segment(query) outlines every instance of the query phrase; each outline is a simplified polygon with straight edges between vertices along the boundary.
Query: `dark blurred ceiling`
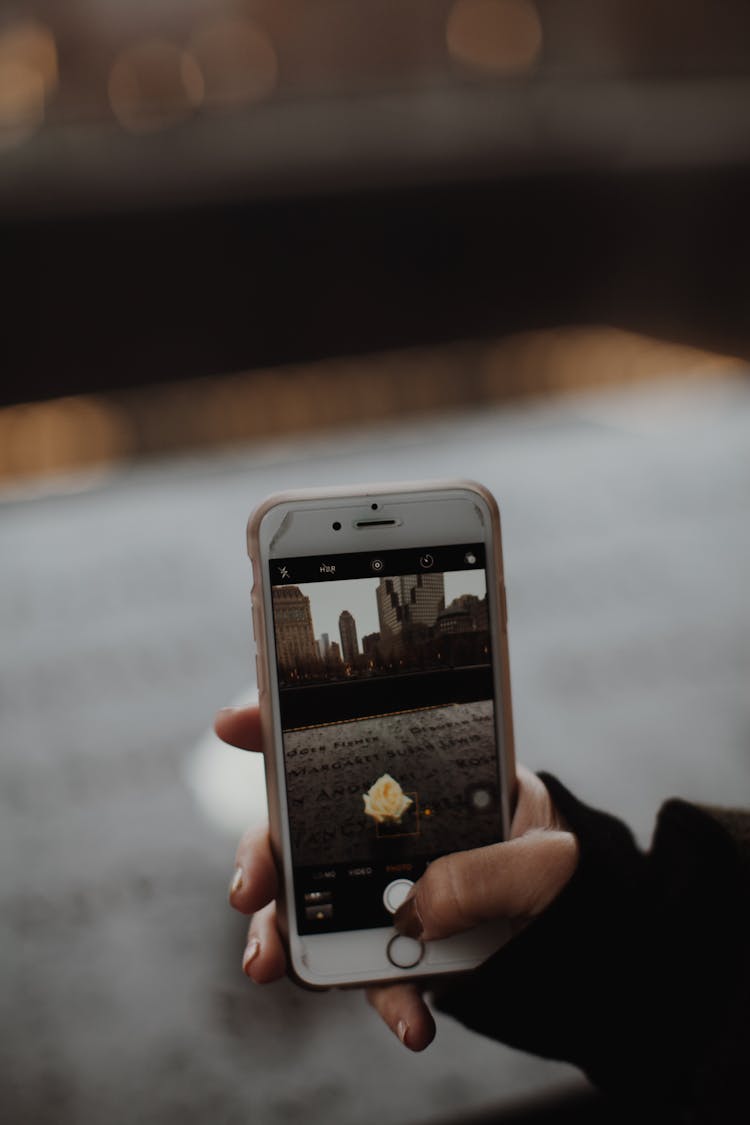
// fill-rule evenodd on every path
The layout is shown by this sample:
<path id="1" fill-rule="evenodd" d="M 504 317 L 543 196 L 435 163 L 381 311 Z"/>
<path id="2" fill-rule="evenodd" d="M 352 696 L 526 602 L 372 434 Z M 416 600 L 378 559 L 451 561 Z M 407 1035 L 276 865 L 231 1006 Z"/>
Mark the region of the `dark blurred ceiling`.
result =
<path id="1" fill-rule="evenodd" d="M 720 350 L 750 354 L 748 256 L 750 249 L 750 8 L 744 3 L 632 3 L 579 0 L 472 0 L 310 4 L 308 0 L 239 3 L 75 1 L 61 7 L 49 2 L 10 7 L 0 22 L 0 244 L 3 248 L 3 402 L 18 401 L 344 354 L 571 323 L 610 323 Z"/>

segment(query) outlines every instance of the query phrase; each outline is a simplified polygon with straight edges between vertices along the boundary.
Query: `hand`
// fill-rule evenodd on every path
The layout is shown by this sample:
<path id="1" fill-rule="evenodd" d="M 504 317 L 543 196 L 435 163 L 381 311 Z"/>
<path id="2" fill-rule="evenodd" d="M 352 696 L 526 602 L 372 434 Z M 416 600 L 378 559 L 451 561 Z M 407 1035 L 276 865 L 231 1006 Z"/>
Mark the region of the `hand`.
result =
<path id="1" fill-rule="evenodd" d="M 393 923 L 403 933 L 428 941 L 452 935 L 494 918 L 507 917 L 516 931 L 545 910 L 571 878 L 578 861 L 578 844 L 572 833 L 566 830 L 542 781 L 522 766 L 517 767 L 517 800 L 508 841 L 441 857 L 431 863 L 396 916 Z M 246 832 L 238 846 L 229 897 L 231 905 L 242 913 L 252 915 L 242 962 L 243 971 L 258 984 L 272 981 L 284 975 L 286 960 L 276 921 L 277 876 L 267 830 Z M 367 998 L 386 1023 L 410 1050 L 421 1051 L 434 1039 L 435 1023 L 419 986 L 411 982 L 369 987 Z M 261 750 L 260 715 L 255 707 L 221 710 L 215 720 L 215 732 L 227 743 L 246 750 Z"/>

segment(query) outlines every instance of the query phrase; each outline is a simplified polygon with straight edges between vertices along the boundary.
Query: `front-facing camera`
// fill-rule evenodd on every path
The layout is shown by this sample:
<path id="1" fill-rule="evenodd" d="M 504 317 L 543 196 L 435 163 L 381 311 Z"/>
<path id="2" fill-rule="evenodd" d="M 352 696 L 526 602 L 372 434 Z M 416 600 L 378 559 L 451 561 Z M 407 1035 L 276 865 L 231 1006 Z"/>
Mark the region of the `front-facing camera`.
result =
<path id="1" fill-rule="evenodd" d="M 332 525 L 333 530 L 337 531 L 341 529 L 341 523 L 337 521 L 334 521 Z"/>

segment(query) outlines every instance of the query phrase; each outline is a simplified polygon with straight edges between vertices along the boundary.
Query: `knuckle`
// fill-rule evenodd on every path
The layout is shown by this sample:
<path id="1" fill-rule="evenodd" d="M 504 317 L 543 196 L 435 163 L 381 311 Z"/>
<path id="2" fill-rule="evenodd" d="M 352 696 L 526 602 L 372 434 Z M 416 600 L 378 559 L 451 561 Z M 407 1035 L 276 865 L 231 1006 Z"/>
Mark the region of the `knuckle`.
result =
<path id="1" fill-rule="evenodd" d="M 580 853 L 580 848 L 577 838 L 572 832 L 563 831 L 558 834 L 559 838 L 557 853 L 557 865 L 558 875 L 561 881 L 561 886 L 568 882 L 574 873 L 578 865 Z"/>
<path id="2" fill-rule="evenodd" d="M 516 838 L 535 828 L 556 828 L 556 814 L 548 790 L 540 778 L 521 765 L 517 768 L 518 798 L 511 827 L 511 838 Z"/>
<path id="3" fill-rule="evenodd" d="M 536 916 L 544 911 L 558 896 L 572 876 L 577 866 L 579 851 L 578 841 L 571 832 L 549 830 L 539 833 L 539 841 L 542 846 L 539 857 L 532 870 L 528 873 L 523 914 L 527 917 Z"/>

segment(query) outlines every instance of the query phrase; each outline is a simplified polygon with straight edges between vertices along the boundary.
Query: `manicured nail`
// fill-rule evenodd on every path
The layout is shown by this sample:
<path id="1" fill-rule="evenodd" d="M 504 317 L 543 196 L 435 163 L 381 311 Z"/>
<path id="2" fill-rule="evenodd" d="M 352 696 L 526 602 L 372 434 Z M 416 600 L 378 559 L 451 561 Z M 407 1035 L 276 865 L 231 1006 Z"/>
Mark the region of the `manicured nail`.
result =
<path id="1" fill-rule="evenodd" d="M 248 943 L 243 956 L 242 965 L 242 969 L 245 974 L 249 976 L 248 968 L 252 962 L 256 957 L 260 950 L 260 942 L 255 938 L 251 938 Z"/>
<path id="2" fill-rule="evenodd" d="M 243 872 L 241 867 L 237 866 L 230 883 L 228 895 L 230 901 L 242 886 L 243 880 Z"/>
<path id="3" fill-rule="evenodd" d="M 394 926 L 401 934 L 418 940 L 423 932 L 423 923 L 416 906 L 416 896 L 412 890 L 394 915 Z"/>
<path id="4" fill-rule="evenodd" d="M 409 1028 L 407 1022 L 401 1018 L 397 1025 L 397 1034 L 400 1041 L 406 1046 L 408 1046 L 407 1037 Z"/>

